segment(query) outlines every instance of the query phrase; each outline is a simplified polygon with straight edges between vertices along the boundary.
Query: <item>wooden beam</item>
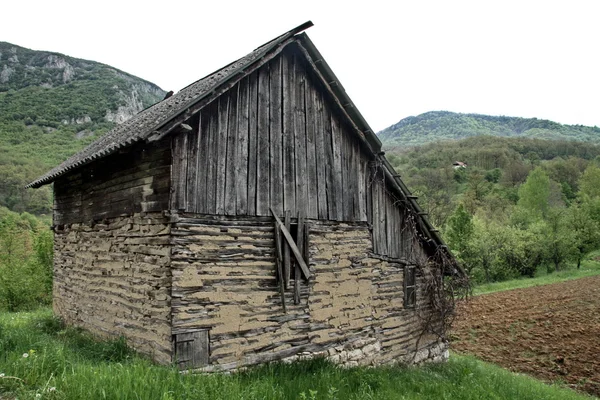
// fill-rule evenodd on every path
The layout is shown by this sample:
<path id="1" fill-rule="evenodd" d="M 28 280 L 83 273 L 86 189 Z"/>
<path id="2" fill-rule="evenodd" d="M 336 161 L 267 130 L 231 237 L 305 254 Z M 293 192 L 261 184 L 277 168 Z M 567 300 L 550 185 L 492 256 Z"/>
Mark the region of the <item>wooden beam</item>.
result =
<path id="1" fill-rule="evenodd" d="M 283 256 L 284 266 L 283 264 L 284 270 L 285 284 L 285 288 L 288 289 L 290 285 L 291 266 L 290 253 L 290 247 L 286 245 L 284 248 L 284 252 Z M 285 227 L 289 232 L 291 224 L 291 210 L 285 210 L 284 215 L 284 223 Z"/>
<path id="2" fill-rule="evenodd" d="M 275 239 L 277 254 L 276 261 L 277 269 L 278 283 L 281 299 L 283 309 L 284 313 L 287 313 L 285 301 L 284 282 L 284 278 L 282 266 L 282 258 L 281 239 L 280 228 L 279 230 L 276 222 L 275 227 Z"/>
<path id="3" fill-rule="evenodd" d="M 303 256 L 302 258 L 304 259 L 305 246 L 304 243 L 304 220 L 303 215 L 299 213 L 297 220 L 298 221 L 297 230 L 297 245 L 300 252 Z M 294 282 L 294 304 L 300 304 L 301 298 L 301 291 L 300 287 L 301 285 L 300 268 L 297 262 L 295 269 Z"/>
<path id="4" fill-rule="evenodd" d="M 289 231 L 285 227 L 281 220 L 277 216 L 272 208 L 270 208 L 272 214 L 276 220 L 278 225 L 281 230 L 291 249 L 306 279 L 310 279 L 311 276 L 310 271 L 304 260 L 300 251 L 296 245 Z"/>

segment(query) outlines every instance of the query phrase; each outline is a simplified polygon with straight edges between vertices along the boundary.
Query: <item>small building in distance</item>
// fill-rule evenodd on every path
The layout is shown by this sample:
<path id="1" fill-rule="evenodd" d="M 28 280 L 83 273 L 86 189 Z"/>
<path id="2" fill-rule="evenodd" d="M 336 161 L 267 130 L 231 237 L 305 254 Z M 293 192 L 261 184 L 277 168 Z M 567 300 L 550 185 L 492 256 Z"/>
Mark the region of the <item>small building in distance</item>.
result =
<path id="1" fill-rule="evenodd" d="M 119 125 L 79 153 L 30 184 L 32 188 L 54 183 L 54 313 L 68 323 L 105 337 L 124 336 L 131 347 L 161 363 L 207 371 L 235 369 L 264 362 L 322 355 L 346 365 L 443 360 L 448 354 L 443 330 L 451 308 L 443 301 L 442 276 L 461 271 L 412 195 L 386 160 L 380 142 L 346 94 L 343 87 L 303 30 L 313 25 L 309 22 L 273 39 L 242 58 L 192 84 Z"/>
<path id="2" fill-rule="evenodd" d="M 456 161 L 452 164 L 455 170 L 456 169 L 466 169 L 468 164 L 460 161 Z"/>

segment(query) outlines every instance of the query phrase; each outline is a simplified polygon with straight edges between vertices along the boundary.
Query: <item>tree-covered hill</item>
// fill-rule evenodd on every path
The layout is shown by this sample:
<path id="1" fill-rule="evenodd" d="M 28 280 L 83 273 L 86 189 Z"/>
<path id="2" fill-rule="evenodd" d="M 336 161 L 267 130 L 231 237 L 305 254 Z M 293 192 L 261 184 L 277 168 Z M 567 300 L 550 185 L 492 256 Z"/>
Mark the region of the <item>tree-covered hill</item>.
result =
<path id="1" fill-rule="evenodd" d="M 600 143 L 600 128 L 577 125 L 563 125 L 552 121 L 534 118 L 526 118 L 472 114 L 465 114 L 442 111 L 434 111 L 415 116 L 407 117 L 377 134 L 386 147 L 404 147 L 418 145 L 443 140 L 453 140 L 482 135 L 509 137 L 524 137 L 544 139 L 571 140 Z"/>
<path id="2" fill-rule="evenodd" d="M 386 156 L 407 185 L 419 199 L 419 203 L 428 214 L 431 222 L 441 230 L 448 244 L 475 282 L 492 282 L 522 276 L 533 276 L 541 267 L 549 272 L 562 269 L 571 263 L 579 265 L 585 254 L 600 247 L 600 144 L 577 141 L 481 135 L 453 141 L 438 141 L 420 146 L 387 148 Z"/>
<path id="3" fill-rule="evenodd" d="M 4 42 L 0 42 L 0 204 L 16 211 L 27 211 L 39 214 L 50 212 L 50 192 L 48 188 L 35 191 L 23 190 L 24 184 L 66 159 L 118 123 L 127 120 L 138 112 L 162 99 L 166 93 L 158 86 L 104 64 L 75 58 L 52 52 L 31 50 Z"/>

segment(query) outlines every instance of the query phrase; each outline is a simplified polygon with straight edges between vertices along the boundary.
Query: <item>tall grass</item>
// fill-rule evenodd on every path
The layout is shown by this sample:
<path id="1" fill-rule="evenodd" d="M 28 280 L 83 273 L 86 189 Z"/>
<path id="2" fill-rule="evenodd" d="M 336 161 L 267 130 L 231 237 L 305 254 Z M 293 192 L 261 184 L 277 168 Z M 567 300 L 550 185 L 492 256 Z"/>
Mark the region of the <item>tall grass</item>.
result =
<path id="1" fill-rule="evenodd" d="M 205 375 L 183 374 L 171 367 L 157 366 L 131 352 L 122 340 L 98 342 L 76 329 L 63 327 L 61 323 L 52 317 L 48 309 L 27 313 L 6 313 L 0 315 L 0 375 L 0 398 L 41 399 L 329 399 L 585 399 L 586 397 L 566 389 L 547 385 L 528 377 L 516 375 L 472 358 L 453 355 L 447 364 L 426 366 L 421 368 L 396 366 L 392 367 L 342 369 L 323 360 L 317 360 L 287 364 L 271 364 L 230 375 L 219 374 Z"/>

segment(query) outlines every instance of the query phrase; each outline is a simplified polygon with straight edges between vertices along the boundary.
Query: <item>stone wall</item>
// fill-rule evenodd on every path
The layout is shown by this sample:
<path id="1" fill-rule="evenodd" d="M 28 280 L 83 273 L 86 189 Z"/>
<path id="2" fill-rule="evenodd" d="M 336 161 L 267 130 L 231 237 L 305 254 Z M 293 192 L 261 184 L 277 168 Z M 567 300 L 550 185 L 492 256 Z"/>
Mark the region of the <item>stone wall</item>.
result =
<path id="1" fill-rule="evenodd" d="M 123 335 L 130 346 L 161 363 L 171 363 L 170 292 L 170 225 L 160 212 L 144 215 L 138 214 L 128 217 L 112 218 L 96 224 L 75 223 L 55 227 L 54 312 L 68 324 L 81 327 L 99 336 L 116 338 Z"/>
<path id="2" fill-rule="evenodd" d="M 293 287 L 285 291 L 287 314 L 283 311 L 275 274 L 274 231 L 272 218 L 257 219 L 204 217 L 189 215 L 177 218 L 172 228 L 174 245 L 172 254 L 173 334 L 184 333 L 202 329 L 209 329 L 210 345 L 209 365 L 203 370 L 227 370 L 268 361 L 325 355 L 334 361 L 347 365 L 360 365 L 399 362 L 419 362 L 429 359 L 443 360 L 446 349 L 437 337 L 423 334 L 423 321 L 429 311 L 423 290 L 417 289 L 417 305 L 415 309 L 404 309 L 403 265 L 373 256 L 370 232 L 366 223 L 341 223 L 310 220 L 308 226 L 310 280 L 301 282 L 301 302 L 296 306 L 293 301 Z M 422 277 L 417 277 L 417 288 L 422 287 Z"/>

